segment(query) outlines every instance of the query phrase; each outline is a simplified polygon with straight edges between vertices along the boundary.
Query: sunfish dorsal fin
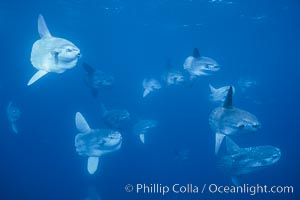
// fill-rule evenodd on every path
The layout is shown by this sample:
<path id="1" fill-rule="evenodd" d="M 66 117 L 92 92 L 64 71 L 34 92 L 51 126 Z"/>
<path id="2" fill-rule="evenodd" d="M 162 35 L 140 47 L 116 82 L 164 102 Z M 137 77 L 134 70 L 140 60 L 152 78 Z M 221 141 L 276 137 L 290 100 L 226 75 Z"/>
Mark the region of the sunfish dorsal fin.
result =
<path id="1" fill-rule="evenodd" d="M 88 124 L 84 117 L 83 116 L 80 112 L 77 112 L 75 118 L 75 122 L 77 130 L 82 133 L 88 133 L 92 130 L 91 129 Z"/>
<path id="2" fill-rule="evenodd" d="M 198 48 L 194 48 L 193 53 L 193 57 L 196 58 L 200 58 L 200 54 Z"/>
<path id="3" fill-rule="evenodd" d="M 88 160 L 87 167 L 89 174 L 94 174 L 96 171 L 98 167 L 99 159 L 99 157 L 89 157 Z"/>
<path id="4" fill-rule="evenodd" d="M 29 86 L 45 75 L 49 72 L 42 70 L 40 70 L 34 74 L 27 84 L 27 86 Z"/>
<path id="5" fill-rule="evenodd" d="M 228 108 L 232 108 L 232 100 L 233 92 L 233 88 L 231 85 L 230 87 L 227 94 L 225 101 L 223 105 L 223 107 Z"/>
<path id="6" fill-rule="evenodd" d="M 47 38 L 52 37 L 52 36 L 49 31 L 44 19 L 42 15 L 40 14 L 39 13 L 38 20 L 38 31 L 41 38 Z"/>
<path id="7" fill-rule="evenodd" d="M 226 150 L 227 154 L 234 154 L 239 152 L 240 151 L 240 147 L 231 139 L 228 137 L 226 137 Z"/>

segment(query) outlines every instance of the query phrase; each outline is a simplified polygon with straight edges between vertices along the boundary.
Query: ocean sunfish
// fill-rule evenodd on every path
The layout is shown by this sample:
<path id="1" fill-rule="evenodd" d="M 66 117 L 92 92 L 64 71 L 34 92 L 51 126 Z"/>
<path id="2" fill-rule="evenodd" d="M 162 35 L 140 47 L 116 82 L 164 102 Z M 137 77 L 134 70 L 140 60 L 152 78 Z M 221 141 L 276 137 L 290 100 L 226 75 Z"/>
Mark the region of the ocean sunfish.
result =
<path id="1" fill-rule="evenodd" d="M 78 47 L 77 47 L 71 42 L 65 39 L 52 36 L 49 31 L 42 15 L 39 15 L 38 20 L 38 31 L 41 38 L 34 43 L 32 47 L 31 56 L 31 62 L 34 67 L 38 70 L 32 77 L 27 84 L 28 86 L 32 84 L 45 75 L 50 72 L 58 73 L 62 73 L 68 69 L 75 67 L 80 56 L 80 51 Z"/>
<path id="2" fill-rule="evenodd" d="M 155 120 L 140 120 L 134 125 L 133 130 L 134 134 L 139 136 L 140 140 L 144 145 L 145 142 L 145 134 L 147 134 L 150 130 L 151 129 L 157 126 L 157 121 Z"/>
<path id="3" fill-rule="evenodd" d="M 180 85 L 185 83 L 185 78 L 182 72 L 178 70 L 176 70 L 171 64 L 171 62 L 168 58 L 165 68 L 166 69 L 164 75 L 163 73 L 162 79 L 166 82 L 168 86 L 175 85 Z"/>
<path id="4" fill-rule="evenodd" d="M 97 98 L 99 89 L 110 88 L 113 86 L 115 81 L 113 76 L 110 75 L 103 72 L 102 71 L 95 68 L 85 62 L 83 62 L 82 65 L 84 69 L 86 72 L 85 83 L 86 81 L 87 86 L 91 88 L 93 97 Z"/>
<path id="5" fill-rule="evenodd" d="M 10 101 L 6 109 L 7 116 L 11 126 L 11 130 L 15 133 L 18 133 L 18 128 L 16 123 L 19 119 L 21 114 L 21 112 L 19 108 L 13 105 L 12 101 Z"/>
<path id="6" fill-rule="evenodd" d="M 116 130 L 123 129 L 127 128 L 130 121 L 130 113 L 125 109 L 113 109 L 109 110 L 103 105 L 105 104 L 101 104 L 101 108 L 103 113 L 102 116 L 102 118 L 105 124 L 110 128 Z"/>
<path id="7" fill-rule="evenodd" d="M 211 75 L 211 72 L 215 72 L 219 70 L 219 64 L 214 60 L 208 57 L 201 56 L 199 52 L 198 48 L 194 48 L 193 55 L 186 58 L 186 59 L 183 65 L 184 70 L 186 70 L 190 75 L 190 80 L 192 80 L 198 76 Z"/>
<path id="8" fill-rule="evenodd" d="M 215 88 L 210 84 L 209 86 L 211 94 L 210 95 L 210 100 L 216 102 L 224 102 L 226 98 L 228 91 L 230 87 L 231 86 L 224 86 L 220 88 Z M 235 92 L 235 88 L 233 87 L 232 86 L 233 90 L 233 96 Z"/>
<path id="9" fill-rule="evenodd" d="M 149 93 L 154 91 L 157 90 L 161 89 L 161 85 L 158 80 L 151 78 L 149 79 L 144 79 L 143 82 L 143 86 L 144 90 L 143 94 L 143 98 L 145 98 Z"/>
<path id="10" fill-rule="evenodd" d="M 79 132 L 75 137 L 75 145 L 77 153 L 81 156 L 88 157 L 88 162 L 87 167 L 89 174 L 94 174 L 98 167 L 99 157 L 105 154 L 119 150 L 121 147 L 122 141 L 122 137 L 120 133 L 116 131 L 109 129 L 91 129 L 85 119 L 80 112 L 76 112 L 75 121 L 76 127 Z"/>
<path id="11" fill-rule="evenodd" d="M 233 140 L 226 136 L 226 154 L 220 157 L 217 162 L 217 166 L 219 167 L 232 177 L 232 182 L 236 185 L 240 185 L 239 176 L 253 172 L 267 167 L 276 163 L 280 159 L 281 155 L 281 150 L 276 147 L 268 145 L 262 146 L 257 146 L 245 148 L 240 148 Z"/>
<path id="12" fill-rule="evenodd" d="M 232 106 L 232 102 L 233 88 L 231 85 L 227 94 L 226 99 L 222 107 L 218 107 L 214 109 L 211 113 L 209 117 L 209 123 L 211 128 L 216 135 L 215 153 L 217 154 L 224 138 L 227 135 L 232 135 L 241 134 L 247 132 L 254 132 L 262 126 L 256 117 L 256 116 L 244 110 Z"/>

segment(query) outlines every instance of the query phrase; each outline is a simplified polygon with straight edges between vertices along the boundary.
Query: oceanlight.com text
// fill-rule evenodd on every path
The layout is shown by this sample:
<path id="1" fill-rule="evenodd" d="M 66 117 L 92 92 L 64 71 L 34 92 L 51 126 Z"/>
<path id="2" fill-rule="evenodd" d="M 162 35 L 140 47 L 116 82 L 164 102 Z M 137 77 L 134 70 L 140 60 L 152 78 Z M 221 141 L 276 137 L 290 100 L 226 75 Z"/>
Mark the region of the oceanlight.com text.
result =
<path id="1" fill-rule="evenodd" d="M 141 183 L 136 184 L 127 184 L 125 187 L 125 191 L 134 193 L 139 194 L 151 194 L 166 195 L 171 193 L 176 194 L 202 194 L 206 193 L 215 194 L 248 194 L 252 196 L 258 194 L 294 194 L 294 186 L 274 186 L 262 185 L 258 184 L 254 185 L 244 184 L 240 186 L 232 186 L 234 185 L 229 186 L 214 184 L 207 184 L 199 185 L 188 183 L 190 184 L 182 184 L 176 183 L 171 185 L 155 183 L 151 184 Z"/>

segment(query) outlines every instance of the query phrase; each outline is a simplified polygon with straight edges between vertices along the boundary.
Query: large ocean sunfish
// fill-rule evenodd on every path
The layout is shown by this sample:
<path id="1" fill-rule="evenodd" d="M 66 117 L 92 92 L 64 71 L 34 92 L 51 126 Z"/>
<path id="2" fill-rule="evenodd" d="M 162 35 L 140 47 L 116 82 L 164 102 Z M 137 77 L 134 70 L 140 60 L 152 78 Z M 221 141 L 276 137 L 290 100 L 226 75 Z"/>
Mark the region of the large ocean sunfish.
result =
<path id="1" fill-rule="evenodd" d="M 215 108 L 211 113 L 209 117 L 209 122 L 211 129 L 215 132 L 216 136 L 215 153 L 217 154 L 225 136 L 231 135 L 235 135 L 244 133 L 249 132 L 254 132 L 262 126 L 256 117 L 256 116 L 249 112 L 235 107 L 232 104 L 233 88 L 234 87 L 230 86 L 223 106 Z"/>
<path id="2" fill-rule="evenodd" d="M 268 145 L 261 146 L 257 146 L 245 148 L 241 148 L 232 140 L 228 137 L 226 137 L 226 154 L 222 156 L 218 159 L 217 165 L 224 170 L 227 174 L 231 175 L 232 181 L 235 185 L 241 185 L 239 180 L 241 175 L 247 174 L 270 166 L 278 162 L 281 156 L 281 150 L 276 147 Z"/>
<path id="3" fill-rule="evenodd" d="M 32 77 L 27 84 L 28 86 L 32 84 L 45 75 L 50 72 L 58 73 L 62 73 L 68 69 L 75 67 L 80 56 L 80 51 L 78 47 L 77 47 L 71 42 L 65 39 L 52 36 L 49 31 L 42 15 L 39 15 L 38 20 L 38 31 L 41 38 L 34 43 L 32 47 L 31 56 L 31 62 L 34 67 L 38 70 Z"/>
<path id="4" fill-rule="evenodd" d="M 76 127 L 79 133 L 75 137 L 75 145 L 77 153 L 82 156 L 88 157 L 88 162 L 87 167 L 89 174 L 94 174 L 98 167 L 99 157 L 105 154 L 119 150 L 121 147 L 122 141 L 122 137 L 120 133 L 116 131 L 109 129 L 90 129 L 89 125 L 85 119 L 80 112 L 77 112 L 75 118 Z"/>

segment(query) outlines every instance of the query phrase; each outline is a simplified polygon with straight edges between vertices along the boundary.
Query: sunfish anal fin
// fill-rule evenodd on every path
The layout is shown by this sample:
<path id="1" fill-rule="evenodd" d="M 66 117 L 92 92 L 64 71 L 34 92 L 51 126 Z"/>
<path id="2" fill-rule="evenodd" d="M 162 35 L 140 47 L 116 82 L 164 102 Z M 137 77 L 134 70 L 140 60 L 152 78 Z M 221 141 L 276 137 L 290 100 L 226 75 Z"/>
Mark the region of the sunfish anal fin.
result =
<path id="1" fill-rule="evenodd" d="M 231 154 L 229 155 L 237 153 L 240 151 L 240 147 L 231 139 L 232 138 L 226 137 L 226 154 Z"/>
<path id="2" fill-rule="evenodd" d="M 42 70 L 40 70 L 34 74 L 27 84 L 27 86 L 31 85 L 32 84 L 42 77 L 48 73 L 49 72 Z"/>
<path id="3" fill-rule="evenodd" d="M 225 136 L 225 135 L 220 133 L 216 133 L 216 137 L 215 150 L 215 154 L 217 155 L 219 151 L 220 147 Z"/>
<path id="4" fill-rule="evenodd" d="M 94 174 L 96 171 L 98 167 L 99 159 L 99 157 L 89 157 L 88 160 L 87 169 L 89 173 L 90 174 Z"/>
<path id="5" fill-rule="evenodd" d="M 11 125 L 13 132 L 17 134 L 18 133 L 18 129 L 16 123 L 12 122 Z"/>
<path id="6" fill-rule="evenodd" d="M 143 98 L 145 98 L 151 91 L 152 90 L 146 89 L 145 89 L 143 94 Z"/>
<path id="7" fill-rule="evenodd" d="M 39 13 L 38 22 L 38 31 L 41 38 L 47 38 L 52 37 L 48 29 L 44 19 L 42 15 L 40 14 Z"/>
<path id="8" fill-rule="evenodd" d="M 144 144 L 145 142 L 145 134 L 141 133 L 143 134 L 139 134 L 139 137 L 142 143 Z"/>
<path id="9" fill-rule="evenodd" d="M 77 130 L 82 133 L 88 133 L 92 130 L 91 129 L 88 124 L 84 117 L 83 116 L 80 112 L 77 112 L 75 118 L 75 122 Z"/>

